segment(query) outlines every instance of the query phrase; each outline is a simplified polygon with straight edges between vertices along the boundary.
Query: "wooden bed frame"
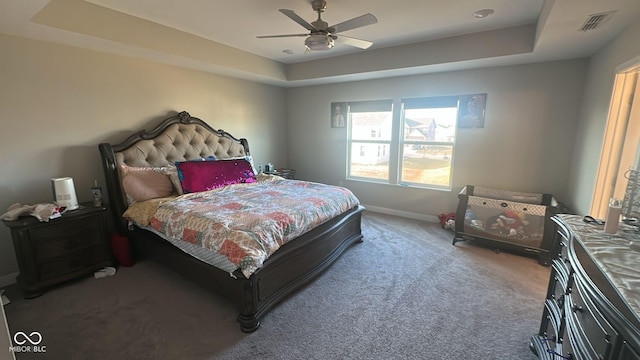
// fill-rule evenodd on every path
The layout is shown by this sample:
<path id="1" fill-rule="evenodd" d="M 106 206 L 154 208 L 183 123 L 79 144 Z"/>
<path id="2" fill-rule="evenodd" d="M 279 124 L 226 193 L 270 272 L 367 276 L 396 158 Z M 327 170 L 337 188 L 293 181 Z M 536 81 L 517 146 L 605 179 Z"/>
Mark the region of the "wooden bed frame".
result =
<path id="1" fill-rule="evenodd" d="M 123 142 L 118 144 L 103 143 L 99 145 L 108 193 L 109 205 L 112 212 L 115 228 L 118 233 L 129 238 L 134 256 L 147 257 L 168 267 L 203 286 L 229 298 L 236 304 L 239 310 L 238 320 L 242 331 L 253 332 L 259 328 L 262 317 L 281 300 L 312 280 L 325 270 L 353 243 L 362 242 L 361 226 L 362 206 L 356 207 L 285 244 L 268 259 L 263 266 L 247 279 L 238 269 L 231 275 L 227 272 L 205 263 L 191 256 L 149 231 L 135 227 L 131 230 L 122 216 L 128 205 L 121 183 L 119 167 L 120 162 L 126 162 L 119 153 L 143 143 L 148 147 L 156 139 L 161 139 L 167 131 L 177 126 L 195 126 L 200 134 L 215 135 L 226 143 L 241 144 L 240 153 L 250 155 L 247 139 L 237 139 L 222 130 L 215 130 L 200 119 L 192 117 L 186 112 L 181 112 L 168 118 L 150 132 L 144 130 L 132 135 Z M 157 159 L 150 166 L 163 166 L 177 161 L 174 152 L 171 158 Z M 168 155 L 165 142 L 161 152 Z M 220 149 L 216 149 L 216 157 L 220 158 Z M 198 157 L 206 157 L 207 153 L 201 153 Z M 126 165 L 139 166 L 135 164 Z"/>

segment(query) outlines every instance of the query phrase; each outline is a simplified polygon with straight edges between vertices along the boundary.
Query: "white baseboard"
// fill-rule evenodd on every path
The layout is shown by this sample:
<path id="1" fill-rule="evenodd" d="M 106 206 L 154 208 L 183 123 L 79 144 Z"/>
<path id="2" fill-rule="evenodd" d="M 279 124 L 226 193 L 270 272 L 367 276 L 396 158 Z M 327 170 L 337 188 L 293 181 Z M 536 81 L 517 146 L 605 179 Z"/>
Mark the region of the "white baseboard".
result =
<path id="1" fill-rule="evenodd" d="M 435 216 L 421 214 L 391 209 L 363 204 L 365 210 L 373 212 L 391 215 L 423 221 L 439 223 L 440 220 Z"/>
<path id="2" fill-rule="evenodd" d="M 18 272 L 17 272 L 9 274 L 0 276 L 0 288 L 3 288 L 9 285 L 16 283 L 16 279 L 19 274 Z"/>

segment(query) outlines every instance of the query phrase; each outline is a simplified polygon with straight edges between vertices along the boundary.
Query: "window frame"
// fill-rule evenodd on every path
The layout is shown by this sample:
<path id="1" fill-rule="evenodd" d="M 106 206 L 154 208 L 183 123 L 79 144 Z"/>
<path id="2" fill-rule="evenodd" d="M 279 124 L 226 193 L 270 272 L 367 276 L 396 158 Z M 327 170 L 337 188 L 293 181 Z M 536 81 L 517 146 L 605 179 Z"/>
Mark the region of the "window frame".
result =
<path id="1" fill-rule="evenodd" d="M 376 135 L 375 139 L 372 135 L 369 139 L 354 139 L 353 122 L 353 113 L 380 112 L 389 112 L 391 116 L 391 129 L 393 129 L 393 111 L 395 104 L 389 98 L 384 100 L 363 101 L 349 102 L 347 104 L 348 113 L 347 120 L 347 144 L 346 179 L 352 180 L 385 184 L 390 183 L 391 173 L 392 169 L 391 164 L 391 157 L 393 153 L 392 147 L 393 145 L 393 131 L 387 140 L 382 138 L 382 131 L 378 131 L 373 128 L 367 132 L 371 135 L 376 130 Z M 362 158 L 364 156 L 363 152 L 368 144 L 378 144 L 378 150 L 381 146 L 388 149 L 389 158 L 389 162 L 387 166 L 387 179 L 352 175 L 352 161 L 354 149 L 353 145 L 359 145 L 358 152 Z"/>
<path id="2" fill-rule="evenodd" d="M 453 167 L 456 141 L 457 137 L 457 121 L 459 113 L 460 100 L 460 96 L 438 96 L 435 97 L 404 98 L 400 100 L 400 116 L 398 122 L 400 133 L 398 137 L 398 171 L 397 182 L 399 185 L 413 187 L 435 189 L 451 190 L 453 182 Z M 449 156 L 450 162 L 447 185 L 428 184 L 403 180 L 405 145 L 442 146 L 451 147 L 451 152 Z M 454 128 L 453 140 L 449 141 L 421 140 L 405 140 L 406 122 L 406 111 L 413 109 L 447 109 L 456 107 L 455 119 L 452 125 Z"/>
<path id="3" fill-rule="evenodd" d="M 346 179 L 348 180 L 414 188 L 451 191 L 453 182 L 453 175 L 456 141 L 458 135 L 457 124 L 461 96 L 440 96 L 363 101 L 347 102 L 348 113 L 347 120 L 347 134 Z M 451 146 L 450 166 L 447 185 L 429 184 L 407 181 L 402 181 L 403 165 L 404 145 L 413 145 L 446 146 Z M 455 103 L 456 111 L 456 119 L 453 126 L 455 127 L 452 141 L 405 140 L 404 136 L 405 128 L 405 111 L 407 107 L 412 108 L 422 105 L 436 108 L 443 104 L 450 105 Z M 352 175 L 353 144 L 381 144 L 388 145 L 389 159 L 386 179 L 380 178 Z M 354 134 L 352 113 L 363 112 L 373 112 L 380 109 L 380 104 L 390 104 L 391 123 L 389 129 L 391 136 L 389 140 L 368 139 L 362 140 L 352 138 Z M 370 111 L 363 111 L 368 106 L 372 106 Z M 362 146 L 357 150 L 362 153 Z M 381 134 L 377 133 L 379 139 Z"/>

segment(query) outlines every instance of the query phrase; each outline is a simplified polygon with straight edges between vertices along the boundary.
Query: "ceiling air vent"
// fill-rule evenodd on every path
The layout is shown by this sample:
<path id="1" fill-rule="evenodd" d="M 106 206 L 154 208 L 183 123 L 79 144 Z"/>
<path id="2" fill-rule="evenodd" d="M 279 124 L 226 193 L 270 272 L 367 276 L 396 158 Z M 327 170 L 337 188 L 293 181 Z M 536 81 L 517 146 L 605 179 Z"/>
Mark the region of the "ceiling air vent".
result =
<path id="1" fill-rule="evenodd" d="M 589 15 L 586 20 L 580 28 L 579 31 L 584 32 L 592 30 L 595 30 L 599 28 L 611 18 L 616 11 L 617 10 L 601 13 Z"/>

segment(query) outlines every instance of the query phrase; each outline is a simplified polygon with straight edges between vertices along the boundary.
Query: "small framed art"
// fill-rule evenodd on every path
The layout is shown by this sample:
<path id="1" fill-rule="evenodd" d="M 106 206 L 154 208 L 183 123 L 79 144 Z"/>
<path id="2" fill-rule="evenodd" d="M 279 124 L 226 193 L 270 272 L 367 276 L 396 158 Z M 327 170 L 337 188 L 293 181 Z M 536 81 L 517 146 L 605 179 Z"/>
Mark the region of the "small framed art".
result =
<path id="1" fill-rule="evenodd" d="M 331 128 L 343 128 L 346 126 L 347 112 L 347 102 L 335 102 L 331 104 Z"/>
<path id="2" fill-rule="evenodd" d="M 458 124 L 459 128 L 484 128 L 485 110 L 487 94 L 474 94 L 472 95 L 465 95 L 460 97 Z"/>

